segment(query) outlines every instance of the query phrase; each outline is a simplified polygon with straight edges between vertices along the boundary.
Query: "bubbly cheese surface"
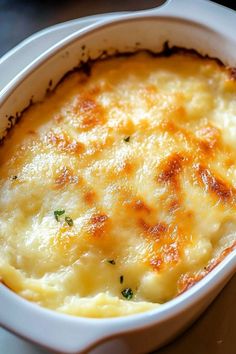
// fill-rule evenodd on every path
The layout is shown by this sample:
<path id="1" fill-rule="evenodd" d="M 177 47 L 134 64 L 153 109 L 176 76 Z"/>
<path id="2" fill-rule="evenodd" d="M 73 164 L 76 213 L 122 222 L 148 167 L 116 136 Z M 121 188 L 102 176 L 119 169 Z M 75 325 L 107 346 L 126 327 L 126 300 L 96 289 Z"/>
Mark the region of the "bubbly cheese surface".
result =
<path id="1" fill-rule="evenodd" d="M 156 57 L 146 53 L 139 53 L 131 56 L 112 58 L 92 63 L 90 75 L 81 70 L 68 75 L 54 92 L 48 95 L 43 102 L 31 106 L 8 135 L 0 149 L 0 278 L 4 284 L 23 297 L 42 306 L 73 315 L 93 317 L 109 317 L 126 315 L 154 308 L 181 293 L 210 271 L 236 245 L 236 82 L 228 70 L 214 61 L 187 54 L 177 54 L 166 57 Z"/>

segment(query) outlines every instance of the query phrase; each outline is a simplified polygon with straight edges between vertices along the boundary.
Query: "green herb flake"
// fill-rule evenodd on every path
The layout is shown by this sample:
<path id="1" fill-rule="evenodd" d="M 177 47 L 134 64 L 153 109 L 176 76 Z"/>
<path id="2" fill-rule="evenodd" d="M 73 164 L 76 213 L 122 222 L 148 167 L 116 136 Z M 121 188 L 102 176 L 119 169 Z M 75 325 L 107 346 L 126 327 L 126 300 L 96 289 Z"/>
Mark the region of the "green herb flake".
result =
<path id="1" fill-rule="evenodd" d="M 65 217 L 65 221 L 69 226 L 73 226 L 73 222 L 72 218 L 71 218 L 67 216 Z"/>
<path id="2" fill-rule="evenodd" d="M 123 284 L 124 278 L 124 276 L 122 274 L 120 277 L 120 284 Z"/>
<path id="3" fill-rule="evenodd" d="M 61 209 L 59 210 L 55 210 L 54 212 L 54 216 L 57 221 L 58 223 L 59 221 L 59 216 L 63 215 L 65 212 L 66 211 Z"/>
<path id="4" fill-rule="evenodd" d="M 131 300 L 133 296 L 133 292 L 131 288 L 128 288 L 124 289 L 121 293 L 123 296 L 125 298 L 128 300 Z"/>
<path id="5" fill-rule="evenodd" d="M 117 264 L 116 263 L 115 260 L 111 259 L 113 260 L 107 260 L 107 262 L 113 265 Z"/>
<path id="6" fill-rule="evenodd" d="M 125 138 L 124 139 L 125 142 L 129 142 L 130 140 L 130 136 L 128 136 Z"/>

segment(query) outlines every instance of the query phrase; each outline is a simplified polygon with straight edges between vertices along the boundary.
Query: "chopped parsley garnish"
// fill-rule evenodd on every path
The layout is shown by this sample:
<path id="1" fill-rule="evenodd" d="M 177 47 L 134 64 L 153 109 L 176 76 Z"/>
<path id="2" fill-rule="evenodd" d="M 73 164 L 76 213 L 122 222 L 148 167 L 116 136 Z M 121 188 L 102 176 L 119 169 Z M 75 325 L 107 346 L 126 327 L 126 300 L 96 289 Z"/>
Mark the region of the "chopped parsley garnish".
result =
<path id="1" fill-rule="evenodd" d="M 111 259 L 113 260 L 107 260 L 107 262 L 113 265 L 117 264 L 115 262 L 115 260 Z"/>
<path id="2" fill-rule="evenodd" d="M 133 296 L 133 292 L 131 288 L 128 288 L 124 289 L 121 293 L 123 296 L 125 298 L 128 300 L 131 300 Z"/>
<path id="3" fill-rule="evenodd" d="M 57 221 L 58 223 L 59 221 L 59 216 L 63 215 L 65 212 L 66 211 L 61 209 L 59 210 L 55 210 L 54 213 L 55 218 Z"/>
<path id="4" fill-rule="evenodd" d="M 130 136 L 128 136 L 125 138 L 124 139 L 125 142 L 129 142 L 130 140 Z"/>
<path id="5" fill-rule="evenodd" d="M 67 216 L 65 218 L 66 223 L 70 226 L 73 226 L 73 222 L 72 218 L 71 218 Z"/>
<path id="6" fill-rule="evenodd" d="M 124 278 L 124 276 L 122 274 L 120 277 L 120 284 L 123 284 Z"/>

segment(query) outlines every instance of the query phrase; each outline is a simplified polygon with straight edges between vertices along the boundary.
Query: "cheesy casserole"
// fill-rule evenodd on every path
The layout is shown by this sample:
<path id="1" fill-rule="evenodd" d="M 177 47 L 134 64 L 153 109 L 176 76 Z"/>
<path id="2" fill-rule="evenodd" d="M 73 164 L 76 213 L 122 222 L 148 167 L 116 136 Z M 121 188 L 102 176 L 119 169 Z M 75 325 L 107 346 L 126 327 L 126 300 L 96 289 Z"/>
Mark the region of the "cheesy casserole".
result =
<path id="1" fill-rule="evenodd" d="M 233 71 L 213 60 L 182 52 L 167 56 L 156 56 L 143 52 L 133 55 L 116 57 L 91 63 L 90 73 L 81 69 L 68 75 L 42 103 L 34 104 L 25 112 L 15 128 L 11 130 L 0 149 L 0 278 L 3 283 L 21 296 L 42 306 L 73 315 L 93 317 L 109 317 L 126 315 L 154 308 L 183 292 L 204 276 L 236 246 L 236 82 Z"/>

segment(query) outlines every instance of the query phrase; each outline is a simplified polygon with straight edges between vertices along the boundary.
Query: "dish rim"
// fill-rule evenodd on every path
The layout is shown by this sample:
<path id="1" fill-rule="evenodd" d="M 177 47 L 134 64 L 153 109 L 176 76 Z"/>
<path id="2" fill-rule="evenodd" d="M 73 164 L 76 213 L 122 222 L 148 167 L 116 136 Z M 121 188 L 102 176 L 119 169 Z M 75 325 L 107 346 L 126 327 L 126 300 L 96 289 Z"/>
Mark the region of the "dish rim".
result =
<path id="1" fill-rule="evenodd" d="M 177 315 L 187 309 L 193 302 L 199 301 L 209 293 L 214 287 L 213 279 L 218 275 L 220 279 L 228 277 L 236 268 L 236 250 L 234 250 L 223 260 L 208 274 L 191 288 L 177 297 L 154 309 L 148 310 L 144 312 L 130 315 L 111 318 L 90 318 L 73 316 L 56 312 L 52 310 L 41 307 L 22 298 L 19 295 L 8 289 L 2 284 L 0 284 L 0 297 L 2 288 L 7 291 L 12 300 L 22 304 L 20 306 L 32 308 L 32 311 L 44 313 L 47 316 L 55 318 L 78 325 L 86 322 L 95 324 L 99 323 L 103 323 L 103 328 L 111 326 L 109 333 L 99 337 L 99 341 L 105 338 L 124 333 L 141 329 L 167 320 Z M 162 15 L 160 9 L 166 7 L 172 1 L 169 0 L 158 9 L 157 13 L 152 15 L 150 10 L 141 11 L 141 13 L 127 14 L 103 20 L 88 26 L 75 32 L 51 47 L 42 54 L 17 75 L 14 79 L 10 81 L 0 93 L 0 105 L 4 104 L 11 94 L 13 94 L 19 85 L 40 66 L 63 48 L 64 49 L 73 42 L 84 37 L 88 34 L 105 27 L 122 22 L 140 19 L 156 19 L 156 17 L 170 17 L 179 19 L 179 17 Z M 15 330 L 2 324 L 0 324 L 4 327 L 13 331 Z M 195 21 L 189 20 L 192 24 Z M 32 340 L 29 335 L 28 339 Z"/>
<path id="2" fill-rule="evenodd" d="M 36 59 L 24 69 L 12 80 L 6 85 L 4 89 L 0 91 L 0 104 L 3 105 L 6 101 L 22 83 L 25 80 L 35 71 L 48 60 L 55 55 L 62 49 L 65 49 L 73 43 L 77 41 L 78 39 L 82 39 L 88 35 L 92 34 L 99 29 L 103 29 L 112 25 L 121 23 L 125 22 L 136 21 L 138 17 L 138 19 L 142 21 L 151 20 L 156 19 L 156 16 L 150 15 L 146 13 L 153 10 L 145 10 L 132 14 L 122 14 L 120 18 L 112 18 L 106 19 L 102 21 L 97 22 L 79 30 L 63 39 L 54 45 L 43 53 Z M 196 283 L 193 287 L 200 283 L 207 277 L 225 261 L 232 254 L 236 254 L 236 250 L 233 250 L 221 262 L 202 279 Z M 182 294 L 178 295 L 178 297 L 174 298 L 163 304 L 161 304 L 161 307 L 172 302 L 176 299 L 182 297 L 186 292 L 190 292 L 192 288 L 187 290 Z M 140 315 L 138 314 L 133 314 L 131 315 L 115 317 L 113 318 L 125 318 Z M 167 0 L 167 2 L 160 6 L 160 8 L 169 5 L 167 4 L 174 0 Z M 144 311 L 144 313 L 155 311 L 157 309 Z M 173 17 L 172 20 L 179 20 L 178 16 L 177 18 Z M 95 319 L 96 320 L 103 320 L 103 318 Z M 163 18 L 169 18 L 164 15 Z M 186 21 L 192 23 L 194 21 Z M 82 317 L 78 316 L 80 318 L 85 318 L 87 317 Z M 77 316 L 72 316 L 76 318 Z M 27 303 L 29 302 L 25 300 Z M 11 289 L 8 290 L 12 291 Z"/>

